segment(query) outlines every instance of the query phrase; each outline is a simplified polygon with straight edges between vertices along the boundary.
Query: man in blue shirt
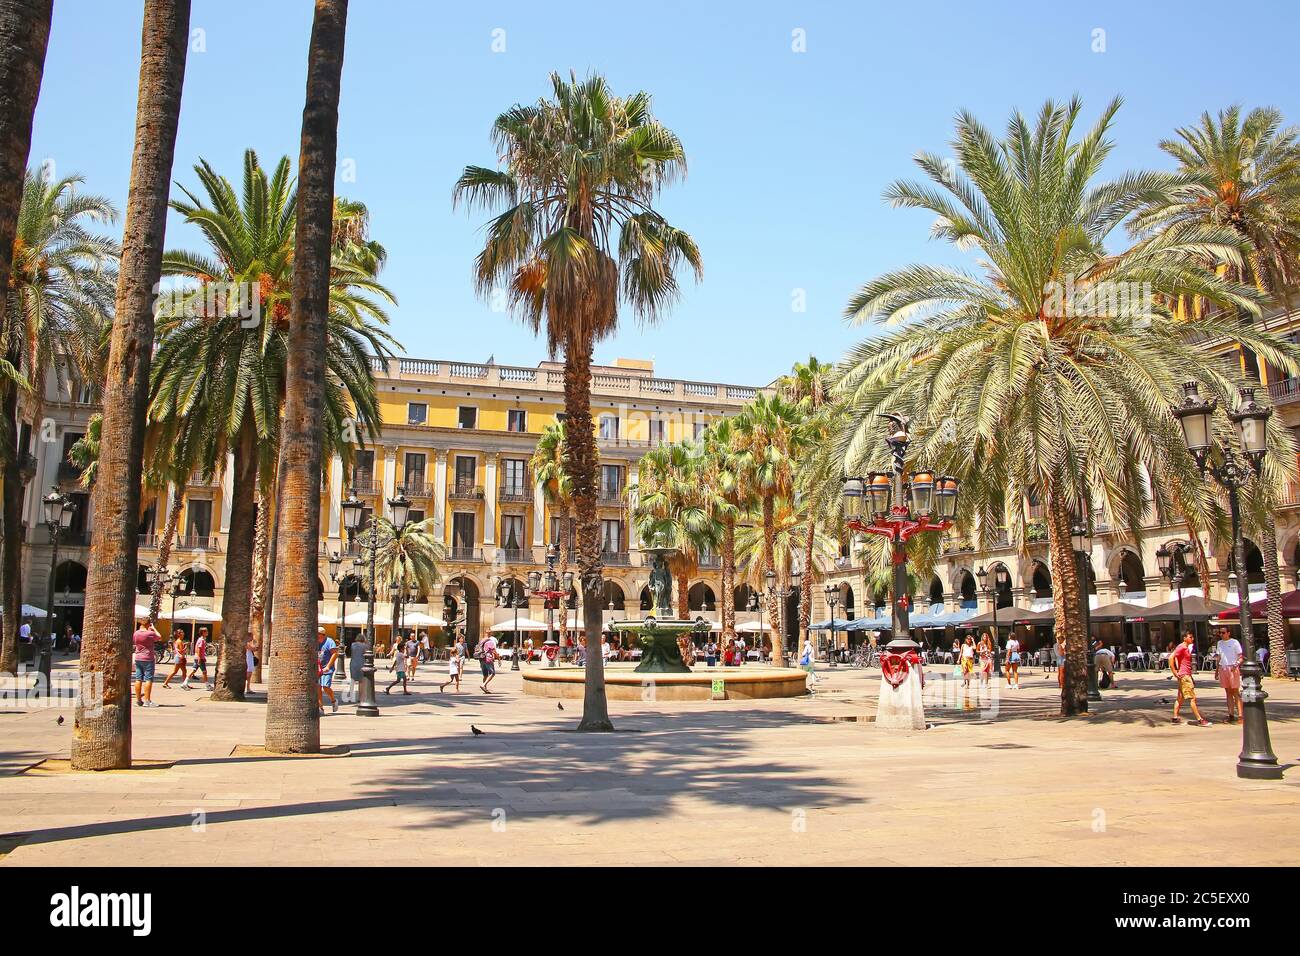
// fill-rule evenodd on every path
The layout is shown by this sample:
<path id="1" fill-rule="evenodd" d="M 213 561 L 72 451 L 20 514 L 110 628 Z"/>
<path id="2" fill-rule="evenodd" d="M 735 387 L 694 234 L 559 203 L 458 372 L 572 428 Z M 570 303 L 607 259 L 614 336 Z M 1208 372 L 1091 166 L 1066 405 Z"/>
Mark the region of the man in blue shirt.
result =
<path id="1" fill-rule="evenodd" d="M 337 712 L 337 701 L 332 689 L 332 682 L 337 654 L 337 647 L 334 641 L 326 635 L 324 627 L 318 627 L 318 643 L 319 651 L 318 658 L 320 682 L 320 691 L 318 695 L 318 707 L 323 715 L 323 697 L 328 696 L 331 702 L 332 712 Z"/>

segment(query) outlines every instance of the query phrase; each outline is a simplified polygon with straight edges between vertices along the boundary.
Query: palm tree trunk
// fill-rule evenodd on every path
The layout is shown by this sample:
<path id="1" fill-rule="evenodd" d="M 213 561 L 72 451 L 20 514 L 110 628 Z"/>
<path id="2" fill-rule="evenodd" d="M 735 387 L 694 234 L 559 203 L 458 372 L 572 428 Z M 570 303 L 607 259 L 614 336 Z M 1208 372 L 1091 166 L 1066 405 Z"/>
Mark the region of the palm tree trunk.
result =
<path id="1" fill-rule="evenodd" d="M 263 489 L 263 484 L 259 471 L 252 591 L 249 627 L 257 649 L 253 681 L 261 684 L 265 647 L 264 615 L 266 600 L 269 542 L 269 500 Z"/>
<path id="2" fill-rule="evenodd" d="M 685 620 L 689 619 L 689 602 L 688 598 L 689 584 L 689 577 L 684 568 L 677 573 L 677 615 L 679 620 Z"/>
<path id="3" fill-rule="evenodd" d="M 721 597 L 721 635 L 724 647 L 727 641 L 734 639 L 736 614 L 734 593 L 735 581 L 735 521 L 731 518 L 726 518 L 723 527 L 721 585 L 723 593 Z"/>
<path id="4" fill-rule="evenodd" d="M 1066 652 L 1065 671 L 1061 697 L 1061 716 L 1071 716 L 1087 713 L 1087 638 L 1082 625 L 1080 607 L 1081 593 L 1070 532 L 1071 522 L 1069 506 L 1062 502 L 1062 494 L 1049 487 L 1045 512 L 1051 558 L 1055 632 L 1064 635 Z"/>
<path id="5" fill-rule="evenodd" d="M 168 510 L 163 537 L 159 545 L 158 565 L 165 568 L 168 564 L 183 503 L 182 489 L 179 484 L 173 483 L 174 490 L 171 504 Z M 151 595 L 149 621 L 151 626 L 155 624 L 160 614 L 165 581 L 160 577 L 151 583 Z"/>
<path id="6" fill-rule="evenodd" d="M 601 604 L 602 588 L 599 528 L 596 505 L 597 458 L 590 404 L 592 344 L 588 338 L 581 341 L 570 340 L 566 345 L 564 378 L 566 414 L 565 466 L 571 478 L 573 508 L 576 518 L 577 557 L 583 597 L 583 623 L 587 644 L 583 716 L 577 729 L 581 731 L 610 731 L 614 729 L 609 717 L 602 658 L 599 648 L 602 625 Z"/>
<path id="7" fill-rule="evenodd" d="M 773 663 L 779 667 L 786 667 L 786 657 L 782 627 L 781 602 L 777 595 L 764 593 L 761 598 L 767 601 L 770 628 L 773 634 Z M 763 530 L 763 568 L 764 580 L 768 570 L 774 570 L 775 529 L 774 524 L 774 502 L 772 496 L 768 495 L 763 498 L 762 510 Z"/>
<path id="8" fill-rule="evenodd" d="M 128 768 L 131 760 L 131 628 L 137 585 L 137 554 L 145 421 L 154 330 L 153 304 L 160 275 L 170 183 L 189 36 L 190 0 L 146 0 L 143 20 L 141 61 L 135 141 L 103 403 L 100 461 L 93 495 L 94 519 L 80 662 L 81 687 L 102 685 L 102 706 L 78 698 L 71 750 L 72 767 L 81 770 Z"/>
<path id="9" fill-rule="evenodd" d="M 339 98 L 346 32 L 347 0 L 317 0 L 309 49 L 308 74 L 301 138 L 293 284 L 289 325 L 281 458 L 284 492 L 278 503 L 280 517 L 277 538 L 277 578 L 273 595 L 275 635 L 267 705 L 266 748 L 273 752 L 319 752 L 320 740 L 317 702 L 319 677 L 316 655 L 318 552 L 323 451 L 320 424 L 325 418 L 327 326 Z"/>
<path id="10" fill-rule="evenodd" d="M 569 512 L 560 522 L 560 526 L 563 530 L 563 540 L 557 542 L 560 553 L 560 559 L 558 570 L 561 581 L 569 568 L 569 555 L 573 540 L 574 521 L 571 506 Z M 568 600 L 567 596 L 558 602 L 559 617 L 557 654 L 567 645 L 569 632 L 568 621 Z"/>
<path id="11" fill-rule="evenodd" d="M 250 614 L 253 586 L 253 568 L 257 519 L 256 512 L 259 439 L 251 407 L 245 409 L 235 447 L 231 488 L 231 507 L 225 566 L 226 574 L 222 605 L 222 648 L 212 701 L 243 701 L 246 683 L 246 655 L 244 650 L 250 634 Z"/>
<path id="12" fill-rule="evenodd" d="M 52 0 L 6 0 L 0 4 L 0 277 L 11 275 L 12 255 L 32 134 L 33 117 L 41 83 L 52 14 Z M 19 532 L 23 493 L 17 444 L 17 385 L 5 380 L 0 385 L 0 478 L 3 482 L 2 523 L 3 543 L 0 547 L 0 601 L 4 608 L 0 631 L 0 673 L 17 673 L 17 637 L 21 608 L 21 537 Z M 0 295 L 0 328 L 7 332 L 21 317 L 4 315 L 9 297 Z M 17 348 L 10 348 L 4 357 L 17 369 L 22 359 Z M 14 336 L 6 333 L 6 340 L 13 342 Z"/>
<path id="13" fill-rule="evenodd" d="M 806 633 L 811 619 L 813 572 L 813 556 L 815 544 L 816 524 L 811 514 L 809 514 L 804 553 L 803 573 L 801 581 L 799 613 L 800 630 Z"/>
<path id="14" fill-rule="evenodd" d="M 1276 678 L 1286 678 L 1288 674 L 1286 655 L 1287 645 L 1287 624 L 1282 613 L 1280 579 L 1276 530 L 1271 509 L 1266 520 L 1262 522 L 1257 535 L 1258 543 L 1263 559 L 1267 616 L 1267 635 L 1269 647 L 1270 674 Z"/>
<path id="15" fill-rule="evenodd" d="M 266 587 L 267 593 L 273 594 L 275 587 L 277 547 L 280 518 L 280 510 L 277 506 L 274 510 L 274 518 L 271 522 L 268 546 L 267 576 Z M 274 636 L 271 614 L 272 610 L 272 602 L 266 601 L 263 612 L 263 623 L 262 654 L 259 665 L 259 674 L 272 651 Z M 273 478 L 276 489 L 275 501 L 282 501 L 284 493 L 284 471 L 282 465 L 282 451 L 283 447 L 282 442 L 276 456 L 276 468 Z M 346 625 L 340 625 L 344 630 Z"/>

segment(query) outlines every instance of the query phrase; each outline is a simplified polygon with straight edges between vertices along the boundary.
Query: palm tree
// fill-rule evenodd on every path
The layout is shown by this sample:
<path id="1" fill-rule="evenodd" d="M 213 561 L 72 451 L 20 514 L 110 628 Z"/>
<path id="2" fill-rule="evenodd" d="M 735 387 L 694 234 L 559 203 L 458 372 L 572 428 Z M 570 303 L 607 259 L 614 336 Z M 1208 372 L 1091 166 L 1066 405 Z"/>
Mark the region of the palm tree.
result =
<path id="1" fill-rule="evenodd" d="M 757 499 L 750 487 L 742 478 L 735 448 L 735 419 L 727 418 L 713 423 L 706 428 L 702 437 L 703 452 L 701 485 L 709 494 L 705 505 L 721 528 L 720 543 L 721 576 L 720 617 L 722 639 L 724 643 L 735 637 L 736 534 L 738 523 L 749 519 L 757 507 Z"/>
<path id="2" fill-rule="evenodd" d="M 317 556 L 320 517 L 319 496 L 322 480 L 323 440 L 320 423 L 327 414 L 332 390 L 325 380 L 330 370 L 332 298 L 330 277 L 337 270 L 331 255 L 339 98 L 346 32 L 347 0 L 317 0 L 309 49 L 307 87 L 301 138 L 301 187 L 298 193 L 282 442 L 279 459 L 282 485 L 277 535 L 277 572 L 273 602 L 277 629 L 268 692 L 266 748 L 274 752 L 316 752 L 319 748 L 319 726 L 316 705 Z"/>
<path id="3" fill-rule="evenodd" d="M 735 417 L 736 467 L 740 480 L 761 503 L 762 548 L 759 563 L 750 567 L 760 581 L 769 569 L 781 575 L 775 564 L 776 508 L 779 500 L 791 501 L 794 497 L 796 464 L 806 449 L 806 436 L 802 429 L 802 420 L 798 407 L 777 394 L 772 395 L 760 394 Z M 784 636 L 780 631 L 780 606 L 777 596 L 767 595 L 769 616 L 773 630 L 773 659 L 778 666 L 786 666 Z"/>
<path id="4" fill-rule="evenodd" d="M 445 548 L 435 531 L 435 519 L 431 517 L 419 522 L 409 522 L 399 529 L 387 519 L 379 518 L 380 538 L 383 542 L 376 556 L 376 585 L 381 591 L 387 587 L 395 596 L 393 607 L 392 630 L 395 639 L 398 632 L 400 607 L 410 586 L 414 585 L 419 594 L 428 595 L 440 580 L 440 565 L 445 559 Z"/>
<path id="5" fill-rule="evenodd" d="M 234 453 L 223 609 L 223 648 L 214 700 L 242 699 L 245 684 L 243 646 L 251 627 L 259 475 L 270 476 L 276 465 L 290 336 L 290 302 L 296 225 L 295 192 L 287 156 L 269 177 L 252 149 L 245 152 L 242 202 L 231 183 L 202 160 L 195 168 L 206 195 L 206 203 L 182 187 L 188 201 L 174 200 L 171 206 L 200 228 L 211 247 L 212 255 L 170 250 L 164 258 L 164 274 L 189 280 L 160 321 L 160 342 L 155 360 L 150 419 L 159 426 L 163 448 L 199 447 L 190 458 L 208 473 L 223 468 L 228 450 Z M 369 354 L 385 354 L 392 339 L 377 326 L 388 321 L 382 307 L 365 293 L 390 301 L 392 297 L 368 272 L 338 257 L 329 269 L 327 372 L 344 387 L 325 389 L 317 425 L 328 441 L 345 431 L 345 421 L 353 415 L 375 435 L 380 427 Z M 212 309 L 213 290 L 233 285 L 257 291 L 256 309 Z"/>
<path id="6" fill-rule="evenodd" d="M 189 34 L 189 0 L 145 0 L 136 135 L 106 380 L 98 476 L 93 495 L 94 520 L 80 666 L 83 687 L 102 681 L 103 705 L 91 711 L 78 699 L 71 751 L 72 766 L 83 771 L 128 767 L 131 759 L 130 669 L 131 645 L 129 638 L 136 595 L 138 529 L 150 363 L 154 338 L 154 306 L 160 277 L 169 190 Z"/>
<path id="7" fill-rule="evenodd" d="M 565 467 L 565 422 L 558 420 L 543 429 L 531 458 L 530 465 L 536 485 L 542 489 L 544 500 L 558 521 L 557 543 L 560 559 L 558 570 L 561 578 L 567 573 L 573 534 L 573 514 L 572 481 Z M 568 609 L 566 600 L 560 610 L 558 627 L 560 647 L 566 647 L 568 642 Z"/>
<path id="8" fill-rule="evenodd" d="M 52 0 L 0 0 L 0 276 L 10 276 L 16 233 L 24 189 L 24 175 L 30 151 L 34 112 L 40 89 L 52 15 Z M 17 672 L 17 639 L 21 602 L 21 497 L 11 491 L 23 487 L 20 459 L 17 424 L 19 391 L 27 384 L 18 371 L 24 351 L 17 321 L 9 318 L 6 299 L 0 296 L 0 477 L 4 490 L 0 529 L 0 603 L 5 608 L 0 626 L 0 672 Z"/>
<path id="9" fill-rule="evenodd" d="M 95 226 L 116 220 L 116 209 L 102 197 L 76 191 L 83 179 L 73 176 L 53 182 L 44 169 L 26 172 L 5 298 L 6 336 L 11 341 L 4 351 L 19 358 L 16 372 L 21 375 L 24 416 L 34 422 L 42 420 L 47 372 L 52 369 L 60 386 L 72 394 L 83 382 L 95 390 L 102 380 L 104 352 L 112 307 L 118 245 L 112 238 L 94 233 Z M 21 480 L 4 485 L 4 496 L 18 499 L 7 507 L 19 512 L 25 488 Z M 15 456 L 25 455 L 29 449 L 13 448 Z"/>
<path id="10" fill-rule="evenodd" d="M 1204 112 L 1197 126 L 1177 129 L 1175 138 L 1160 142 L 1161 149 L 1176 160 L 1185 184 L 1172 196 L 1151 203 L 1134 218 L 1131 231 L 1139 236 L 1166 232 L 1176 237 L 1185 231 L 1223 225 L 1235 231 L 1246 250 L 1244 258 L 1227 266 L 1229 277 L 1262 290 L 1290 310 L 1290 294 L 1300 277 L 1300 129 L 1283 126 L 1282 114 L 1274 108 L 1255 108 L 1244 116 L 1236 104 L 1213 116 Z M 1263 499 L 1252 530 L 1263 555 L 1270 657 L 1274 677 L 1286 677 L 1287 625 L 1282 615 L 1276 532 L 1270 499 Z M 1198 568 L 1204 576 L 1203 551 L 1197 547 Z"/>
<path id="11" fill-rule="evenodd" d="M 939 157 L 924 152 L 916 159 L 933 184 L 896 183 L 885 194 L 895 205 L 932 210 L 938 217 L 933 233 L 980 254 L 983 276 L 934 266 L 910 266 L 879 276 L 853 297 L 845 312 L 851 319 L 900 325 L 851 349 L 837 385 L 849 414 L 839 442 L 850 474 L 888 466 L 877 417 L 885 412 L 911 415 L 913 461 L 963 478 L 963 522 L 986 540 L 1005 522 L 1018 543 L 1024 541 L 1026 499 L 1044 502 L 1051 559 L 1057 634 L 1064 635 L 1068 658 L 1062 714 L 1086 711 L 1086 650 L 1070 531 L 1073 517 L 1100 507 L 1113 525 L 1138 533 L 1148 508 L 1168 506 L 1166 486 L 1145 476 L 1177 472 L 1193 485 L 1199 481 L 1168 408 L 1181 382 L 1198 377 L 1222 398 L 1235 384 L 1207 344 L 1223 340 L 1243 343 L 1282 367 L 1294 367 L 1294 349 L 1226 314 L 1179 315 L 1169 303 L 1195 296 L 1251 314 L 1259 313 L 1256 293 L 1202 267 L 1203 255 L 1231 261 L 1238 257 L 1235 235 L 1215 227 L 1187 231 L 1181 238 L 1157 237 L 1115 254 L 1105 248 L 1106 237 L 1139 205 L 1176 184 L 1177 176 L 1132 172 L 1110 183 L 1093 184 L 1112 143 L 1105 137 L 1120 101 L 1111 102 L 1091 130 L 1073 140 L 1080 103 L 1045 104 L 1035 125 L 1016 112 L 999 141 L 970 114 L 960 114 L 955 145 L 959 170 L 951 173 Z"/>
<path id="12" fill-rule="evenodd" d="M 635 499 L 631 517 L 640 540 L 657 546 L 676 548 L 678 553 L 668 563 L 670 572 L 677 578 L 677 616 L 684 621 L 689 618 L 688 590 L 690 576 L 697 572 L 702 555 L 719 550 L 722 542 L 723 526 L 717 515 L 702 446 L 691 440 L 683 440 L 654 448 L 641 458 L 638 468 L 638 482 L 629 489 L 629 496 Z"/>
<path id="13" fill-rule="evenodd" d="M 781 377 L 776 384 L 782 395 L 797 405 L 802 413 L 805 438 L 812 460 L 820 459 L 820 466 L 809 460 L 802 463 L 798 475 L 798 493 L 809 514 L 806 530 L 803 568 L 812 569 L 818 526 L 835 528 L 834 538 L 838 541 L 841 516 L 842 465 L 828 440 L 833 432 L 836 409 L 832 407 L 830 397 L 833 366 L 810 355 L 807 363 L 795 363 L 790 374 Z M 811 620 L 813 573 L 802 575 L 799 609 L 800 627 L 805 633 Z"/>
<path id="14" fill-rule="evenodd" d="M 550 353 L 563 352 L 567 437 L 564 447 L 576 516 L 578 565 L 583 588 L 584 624 L 589 647 L 599 646 L 603 587 L 597 509 L 598 460 L 590 404 L 593 345 L 617 331 L 620 301 L 645 322 L 656 321 L 678 294 L 677 271 L 685 265 L 701 276 L 700 253 L 689 235 L 671 225 L 652 205 L 663 186 L 685 173 L 685 154 L 677 137 L 653 117 L 648 93 L 616 97 L 600 75 L 581 81 L 552 74 L 552 98 L 511 108 L 494 121 L 493 138 L 506 168 L 466 167 L 455 188 L 455 201 L 502 211 L 489 222 L 487 242 L 475 261 L 475 280 L 480 294 L 506 288 L 511 304 L 535 332 L 544 329 Z M 581 730 L 611 730 L 600 654 L 588 654 Z"/>

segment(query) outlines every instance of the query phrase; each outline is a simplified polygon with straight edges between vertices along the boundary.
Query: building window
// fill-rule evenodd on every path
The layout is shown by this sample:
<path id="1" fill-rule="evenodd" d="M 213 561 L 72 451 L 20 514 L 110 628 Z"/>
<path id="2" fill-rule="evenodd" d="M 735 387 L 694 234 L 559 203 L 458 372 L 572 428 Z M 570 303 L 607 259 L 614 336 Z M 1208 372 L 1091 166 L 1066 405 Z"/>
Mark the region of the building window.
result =
<path id="1" fill-rule="evenodd" d="M 615 500 L 621 497 L 623 486 L 623 467 L 619 465 L 607 465 L 601 465 L 601 479 L 599 491 L 599 498 L 606 500 Z"/>
<path id="2" fill-rule="evenodd" d="M 526 411 L 521 409 L 510 409 L 507 413 L 507 430 L 511 432 L 524 432 L 527 430 L 526 425 Z"/>
<path id="3" fill-rule="evenodd" d="M 601 415 L 599 421 L 599 432 L 601 440 L 616 441 L 619 437 L 618 418 L 614 415 Z"/>
<path id="4" fill-rule="evenodd" d="M 455 550 L 463 554 L 475 547 L 475 513 L 457 512 L 453 515 L 452 534 L 452 545 Z"/>
<path id="5" fill-rule="evenodd" d="M 503 473 L 501 490 L 503 494 L 518 496 L 527 494 L 527 462 L 522 459 L 503 459 L 502 464 Z"/>
<path id="6" fill-rule="evenodd" d="M 373 450 L 359 450 L 354 452 L 352 480 L 355 487 L 367 489 L 373 481 L 373 474 L 374 454 Z"/>
<path id="7" fill-rule="evenodd" d="M 427 421 L 427 413 L 428 407 L 426 403 L 408 402 L 408 424 L 425 424 Z"/>
<path id="8" fill-rule="evenodd" d="M 649 439 L 651 443 L 660 444 L 664 442 L 666 432 L 664 420 L 659 418 L 653 418 L 648 421 Z"/>
<path id="9" fill-rule="evenodd" d="M 426 463 L 426 455 L 422 453 L 406 453 L 404 460 L 404 478 L 408 491 L 423 489 L 425 485 Z"/>
<path id="10" fill-rule="evenodd" d="M 707 429 L 708 425 L 704 422 L 696 421 L 693 426 L 693 436 L 696 441 L 702 440 Z"/>
<path id="11" fill-rule="evenodd" d="M 618 520 L 601 520 L 601 544 L 603 553 L 618 553 L 622 551 L 622 522 Z"/>
<path id="12" fill-rule="evenodd" d="M 208 499 L 190 499 L 188 503 L 186 514 L 186 535 L 191 541 L 209 537 L 211 533 L 212 501 Z"/>
<path id="13" fill-rule="evenodd" d="M 455 462 L 455 488 L 457 492 L 471 492 L 475 486 L 477 460 L 471 456 L 457 456 Z"/>
<path id="14" fill-rule="evenodd" d="M 477 408 L 470 406 L 458 406 L 458 427 L 464 429 L 473 429 L 477 428 Z"/>
<path id="15" fill-rule="evenodd" d="M 415 524 L 425 520 L 425 512 L 420 509 L 415 509 L 411 508 L 408 513 L 408 524 Z"/>
<path id="16" fill-rule="evenodd" d="M 519 552 L 524 549 L 524 519 L 522 515 L 503 515 L 501 521 L 501 538 L 503 547 L 508 551 Z"/>
<path id="17" fill-rule="evenodd" d="M 561 547 L 567 547 L 572 545 L 572 531 L 571 526 L 558 517 L 551 517 L 550 522 L 550 541 L 557 544 Z"/>

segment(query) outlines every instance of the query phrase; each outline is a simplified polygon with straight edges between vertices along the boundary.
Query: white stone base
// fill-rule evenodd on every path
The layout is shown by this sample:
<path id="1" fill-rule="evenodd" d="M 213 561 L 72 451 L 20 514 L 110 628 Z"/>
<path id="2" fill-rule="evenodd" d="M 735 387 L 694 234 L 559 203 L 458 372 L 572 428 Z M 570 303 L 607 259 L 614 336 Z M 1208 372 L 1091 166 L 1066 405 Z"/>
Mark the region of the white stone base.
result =
<path id="1" fill-rule="evenodd" d="M 904 681 L 896 689 L 881 675 L 879 700 L 875 724 L 879 728 L 895 730 L 924 730 L 926 726 L 920 671 L 918 667 L 912 667 Z"/>

